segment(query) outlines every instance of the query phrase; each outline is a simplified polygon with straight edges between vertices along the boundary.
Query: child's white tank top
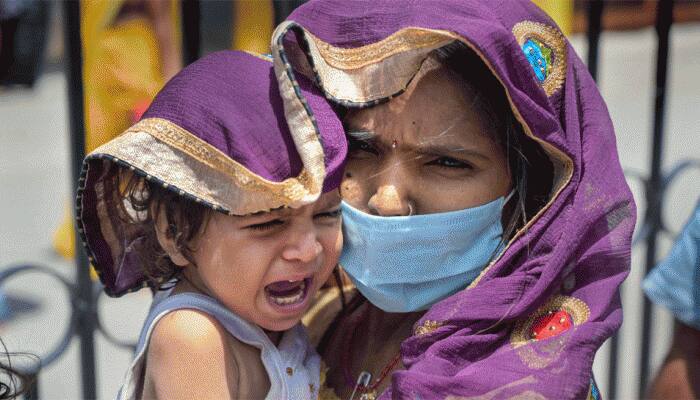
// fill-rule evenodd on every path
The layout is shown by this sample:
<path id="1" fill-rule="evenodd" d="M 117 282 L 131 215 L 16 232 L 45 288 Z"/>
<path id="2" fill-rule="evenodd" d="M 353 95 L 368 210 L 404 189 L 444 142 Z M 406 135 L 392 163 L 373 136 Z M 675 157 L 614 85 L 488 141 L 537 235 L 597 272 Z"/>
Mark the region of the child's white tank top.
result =
<path id="1" fill-rule="evenodd" d="M 157 295 L 147 317 L 141 332 L 134 361 L 127 373 L 123 384 L 117 396 L 117 400 L 134 400 L 139 398 L 145 372 L 145 359 L 151 334 L 156 323 L 169 312 L 180 309 L 195 309 L 214 317 L 230 334 L 242 342 L 260 349 L 261 361 L 269 377 L 271 387 L 265 399 L 317 399 L 320 376 L 320 357 L 312 346 L 302 325 L 298 324 L 284 333 L 278 346 L 275 346 L 261 328 L 239 317 L 209 296 L 191 293 L 180 293 L 160 300 Z M 287 371 L 294 371 L 290 375 Z"/>

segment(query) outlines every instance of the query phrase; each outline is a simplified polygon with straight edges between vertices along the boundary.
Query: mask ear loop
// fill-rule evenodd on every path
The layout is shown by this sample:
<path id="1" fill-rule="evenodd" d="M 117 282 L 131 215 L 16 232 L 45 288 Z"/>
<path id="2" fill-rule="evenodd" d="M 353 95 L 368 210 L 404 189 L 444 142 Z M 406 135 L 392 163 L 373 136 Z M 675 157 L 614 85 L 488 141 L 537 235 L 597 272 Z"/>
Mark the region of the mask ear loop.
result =
<path id="1" fill-rule="evenodd" d="M 498 247 L 494 252 L 491 258 L 491 262 L 495 259 L 501 256 L 504 251 L 506 246 L 506 242 L 502 236 Z M 512 189 L 505 197 L 503 201 L 503 206 L 502 204 L 501 212 L 503 212 L 503 210 L 508 201 L 515 195 L 516 189 Z"/>
<path id="2" fill-rule="evenodd" d="M 503 205 L 507 204 L 510 199 L 515 195 L 516 189 L 512 189 L 509 193 L 509 194 L 505 196 L 503 203 Z"/>

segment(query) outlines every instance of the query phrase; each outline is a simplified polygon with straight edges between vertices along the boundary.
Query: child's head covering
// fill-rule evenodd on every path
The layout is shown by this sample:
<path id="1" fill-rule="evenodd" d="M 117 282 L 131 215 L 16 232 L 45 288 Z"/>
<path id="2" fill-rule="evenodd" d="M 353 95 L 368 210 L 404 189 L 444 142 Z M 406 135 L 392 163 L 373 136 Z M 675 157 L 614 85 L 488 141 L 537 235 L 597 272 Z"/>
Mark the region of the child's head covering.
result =
<path id="1" fill-rule="evenodd" d="M 585 398 L 591 389 L 592 361 L 597 350 L 620 326 L 622 315 L 618 288 L 630 268 L 630 241 L 635 219 L 634 203 L 619 162 L 613 128 L 604 103 L 587 69 L 553 21 L 529 0 L 433 0 L 401 2 L 390 0 L 355 1 L 319 0 L 301 5 L 276 31 L 272 39 L 276 68 L 294 66 L 299 72 L 315 78 L 327 97 L 349 108 L 370 106 L 401 95 L 432 51 L 459 40 L 473 50 L 501 83 L 514 114 L 523 128 L 525 139 L 542 147 L 552 165 L 554 181 L 545 205 L 515 236 L 501 253 L 470 286 L 434 305 L 416 325 L 416 333 L 401 345 L 403 370 L 393 373 L 391 389 L 381 398 Z M 279 73 L 281 91 L 290 90 L 294 83 Z"/>
<path id="2" fill-rule="evenodd" d="M 243 215 L 284 207 L 298 207 L 314 202 L 321 193 L 337 188 L 340 182 L 347 145 L 342 126 L 331 107 L 307 80 L 300 79 L 291 94 L 299 100 L 298 107 L 283 106 L 270 59 L 242 52 L 224 51 L 206 56 L 179 72 L 158 94 L 141 121 L 116 138 L 93 151 L 85 158 L 77 200 L 78 227 L 91 262 L 98 272 L 108 294 L 117 296 L 143 286 L 145 278 L 133 247 L 144 235 L 138 225 L 127 223 L 119 214 L 124 208 L 116 177 L 124 169 L 213 210 L 234 215 Z"/>

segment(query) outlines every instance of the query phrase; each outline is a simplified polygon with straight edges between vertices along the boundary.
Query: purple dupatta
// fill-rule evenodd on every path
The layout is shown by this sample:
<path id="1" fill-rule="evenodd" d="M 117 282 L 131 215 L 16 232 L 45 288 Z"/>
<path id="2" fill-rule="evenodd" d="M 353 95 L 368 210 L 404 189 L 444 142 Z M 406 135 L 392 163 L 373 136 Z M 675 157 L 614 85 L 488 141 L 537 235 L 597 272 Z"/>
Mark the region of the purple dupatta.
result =
<path id="1" fill-rule="evenodd" d="M 273 35 L 273 55 L 281 90 L 290 85 L 281 71 L 292 69 L 314 79 L 328 99 L 347 107 L 368 107 L 401 94 L 429 52 L 457 40 L 472 48 L 502 83 L 512 108 L 526 135 L 541 145 L 554 167 L 554 182 L 548 203 L 508 244 L 506 250 L 466 289 L 434 305 L 415 326 L 415 334 L 402 343 L 401 354 L 405 370 L 393 372 L 391 387 L 381 398 L 553 398 L 584 398 L 592 395 L 592 364 L 596 351 L 620 326 L 622 319 L 619 288 L 630 268 L 630 241 L 635 219 L 635 205 L 618 160 L 613 127 L 604 102 L 587 69 L 551 19 L 529 1 L 498 0 L 370 1 L 318 0 L 299 7 Z"/>

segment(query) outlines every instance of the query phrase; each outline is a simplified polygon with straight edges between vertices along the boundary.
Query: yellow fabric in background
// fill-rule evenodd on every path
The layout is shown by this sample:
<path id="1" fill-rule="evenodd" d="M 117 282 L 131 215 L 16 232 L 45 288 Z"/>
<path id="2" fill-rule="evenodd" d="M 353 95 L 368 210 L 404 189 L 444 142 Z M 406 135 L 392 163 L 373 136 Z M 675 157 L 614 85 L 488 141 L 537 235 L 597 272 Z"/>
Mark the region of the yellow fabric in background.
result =
<path id="1" fill-rule="evenodd" d="M 114 23 L 125 0 L 90 0 L 81 2 L 81 35 L 83 46 L 83 72 L 86 130 L 86 153 L 90 151 L 121 133 L 131 125 L 131 112 L 138 103 L 145 101 L 150 101 L 164 84 L 158 43 L 154 30 L 147 16 L 134 16 L 116 24 Z M 175 1 L 171 1 L 172 24 L 179 37 L 179 10 Z"/>
<path id="2" fill-rule="evenodd" d="M 149 19 L 146 15 L 130 15 L 122 21 L 116 21 L 126 0 L 85 0 L 80 2 L 83 69 L 83 80 L 85 115 L 85 140 L 87 153 L 120 134 L 130 126 L 134 108 L 145 102 L 150 102 L 164 84 L 158 41 Z M 55 233 L 53 243 L 56 252 L 66 258 L 74 257 L 75 242 L 71 206 L 67 210 L 64 220 Z M 177 42 L 181 42 L 178 3 L 174 0 L 163 0 L 170 2 L 170 15 Z"/>
<path id="3" fill-rule="evenodd" d="M 534 0 L 532 1 L 543 10 L 557 23 L 564 34 L 568 36 L 572 32 L 574 13 L 574 0 Z"/>
<path id="4" fill-rule="evenodd" d="M 274 10 L 272 0 L 257 0 L 255 1 L 239 1 L 234 4 L 233 33 L 233 38 L 232 49 L 249 51 L 260 54 L 270 54 L 270 39 L 272 35 L 274 22 Z"/>

